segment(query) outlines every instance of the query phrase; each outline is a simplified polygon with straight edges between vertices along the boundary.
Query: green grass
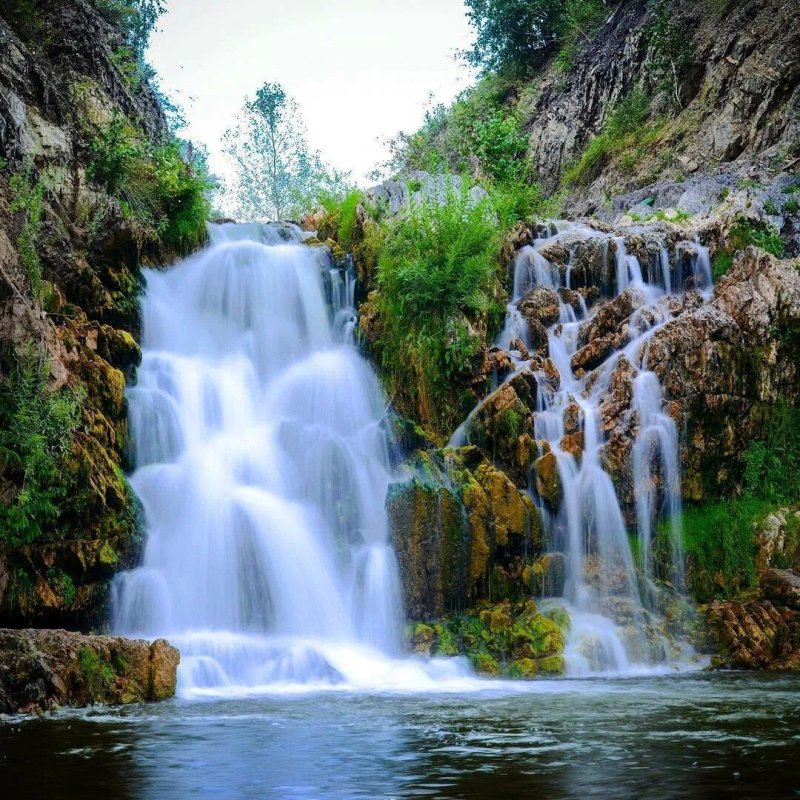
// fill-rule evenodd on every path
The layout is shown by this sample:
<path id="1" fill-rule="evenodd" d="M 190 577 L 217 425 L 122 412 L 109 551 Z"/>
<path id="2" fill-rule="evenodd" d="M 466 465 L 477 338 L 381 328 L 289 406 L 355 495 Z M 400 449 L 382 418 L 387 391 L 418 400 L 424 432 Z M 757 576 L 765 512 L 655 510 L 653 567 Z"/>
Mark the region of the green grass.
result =
<path id="1" fill-rule="evenodd" d="M 800 210 L 800 202 L 796 199 L 792 199 L 785 202 L 783 206 L 783 213 L 790 215 L 797 215 Z"/>
<path id="2" fill-rule="evenodd" d="M 712 270 L 714 281 L 718 280 L 727 274 L 733 263 L 733 254 L 720 249 L 715 255 L 712 264 Z"/>
<path id="3" fill-rule="evenodd" d="M 601 132 L 590 141 L 579 159 L 564 171 L 562 181 L 565 186 L 587 185 L 615 158 L 621 159 L 627 169 L 631 169 L 642 158 L 648 147 L 659 134 L 660 126 L 656 123 L 647 124 L 650 99 L 643 91 L 635 90 L 613 108 Z"/>
<path id="4" fill-rule="evenodd" d="M 751 245 L 761 248 L 777 258 L 783 258 L 785 251 L 785 243 L 781 238 L 778 231 L 765 223 L 744 219 L 739 219 L 731 230 L 729 241 L 729 246 L 734 250 L 742 250 Z"/>
<path id="5" fill-rule="evenodd" d="M 414 204 L 407 213 L 389 223 L 378 259 L 378 309 L 381 321 L 380 351 L 383 370 L 390 396 L 402 398 L 417 408 L 420 421 L 439 431 L 446 431 L 469 410 L 470 399 L 461 397 L 455 380 L 486 341 L 474 331 L 473 322 L 481 320 L 484 331 L 492 328 L 503 314 L 499 291 L 501 230 L 497 216 L 488 200 L 471 205 L 466 192 L 451 192 L 443 206 L 431 201 Z"/>
<path id="6" fill-rule="evenodd" d="M 92 699 L 97 700 L 103 699 L 115 677 L 114 671 L 110 665 L 102 661 L 93 648 L 85 646 L 80 649 L 78 654 L 79 666 L 88 686 Z"/>

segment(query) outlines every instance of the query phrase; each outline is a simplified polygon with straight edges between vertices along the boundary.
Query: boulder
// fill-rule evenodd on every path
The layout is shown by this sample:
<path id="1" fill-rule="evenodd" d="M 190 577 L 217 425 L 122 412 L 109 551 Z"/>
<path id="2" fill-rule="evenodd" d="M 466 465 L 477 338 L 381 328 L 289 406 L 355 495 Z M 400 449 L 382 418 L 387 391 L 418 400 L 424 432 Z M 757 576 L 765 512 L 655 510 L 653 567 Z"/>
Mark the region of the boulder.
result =
<path id="1" fill-rule="evenodd" d="M 26 713 L 48 711 L 61 706 L 84 706 L 95 703 L 108 704 L 124 704 L 161 700 L 174 697 L 180 653 L 161 638 L 152 643 L 119 637 L 87 635 L 60 630 L 20 630 L 0 629 L 0 713 Z"/>

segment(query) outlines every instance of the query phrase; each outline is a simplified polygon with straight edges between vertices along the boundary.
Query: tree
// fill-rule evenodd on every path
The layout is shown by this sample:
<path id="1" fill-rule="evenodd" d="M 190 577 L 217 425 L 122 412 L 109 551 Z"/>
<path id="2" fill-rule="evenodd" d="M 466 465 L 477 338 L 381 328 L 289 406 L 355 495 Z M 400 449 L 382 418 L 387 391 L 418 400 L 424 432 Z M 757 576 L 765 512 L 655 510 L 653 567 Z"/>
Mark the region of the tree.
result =
<path id="1" fill-rule="evenodd" d="M 613 2 L 605 0 L 466 0 L 468 20 L 477 34 L 473 48 L 463 54 L 470 65 L 480 68 L 483 74 L 493 72 L 506 74 L 514 78 L 527 77 L 541 67 L 557 50 L 561 50 L 562 60 L 565 66 L 570 65 L 576 43 L 589 40 L 600 25 Z"/>
<path id="2" fill-rule="evenodd" d="M 256 221 L 285 219 L 310 209 L 318 195 L 323 191 L 335 194 L 343 191 L 348 176 L 329 169 L 323 161 L 319 152 L 310 150 L 307 142 L 305 125 L 296 102 L 286 94 L 282 86 L 276 83 L 265 83 L 256 93 L 255 100 L 247 99 L 234 127 L 227 130 L 223 137 L 226 152 L 233 160 L 236 172 L 234 191 L 237 216 L 244 220 Z"/>
<path id="3" fill-rule="evenodd" d="M 484 74 L 491 72 L 501 72 L 524 76 L 543 64 L 550 52 L 550 46 L 556 42 L 556 31 L 561 18 L 563 3 L 558 0 L 466 0 L 468 20 L 476 33 L 476 39 L 472 49 L 464 54 L 468 63 L 481 69 Z"/>

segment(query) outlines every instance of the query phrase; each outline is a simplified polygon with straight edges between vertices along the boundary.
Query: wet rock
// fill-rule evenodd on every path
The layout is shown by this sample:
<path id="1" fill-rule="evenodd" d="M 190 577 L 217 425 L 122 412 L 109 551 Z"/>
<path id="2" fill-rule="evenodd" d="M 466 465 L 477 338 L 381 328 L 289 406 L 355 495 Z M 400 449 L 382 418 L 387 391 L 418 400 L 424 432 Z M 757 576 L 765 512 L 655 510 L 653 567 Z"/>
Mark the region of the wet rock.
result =
<path id="1" fill-rule="evenodd" d="M 562 597 L 566 579 L 566 557 L 563 553 L 553 552 L 544 555 L 535 561 L 527 572 L 531 593 L 536 597 Z"/>
<path id="2" fill-rule="evenodd" d="M 544 287 L 535 287 L 517 303 L 520 312 L 531 325 L 538 323 L 546 328 L 556 323 L 559 319 L 560 312 L 558 292 Z"/>
<path id="3" fill-rule="evenodd" d="M 542 548 L 542 530 L 540 516 L 530 497 L 515 486 L 508 476 L 485 459 L 478 447 L 469 447 L 417 453 L 412 477 L 391 487 L 387 501 L 390 534 L 399 562 L 407 613 L 411 619 L 429 620 L 460 609 L 490 595 L 518 595 L 526 590 L 521 576 L 524 568 Z"/>
<path id="4" fill-rule="evenodd" d="M 778 609 L 770 601 L 755 601 L 743 602 L 728 601 L 715 603 L 706 610 L 706 621 L 718 654 L 712 661 L 713 666 L 743 669 L 800 669 L 800 624 L 796 615 L 788 609 Z"/>
<path id="5" fill-rule="evenodd" d="M 563 489 L 558 469 L 558 463 L 555 454 L 551 451 L 539 457 L 534 463 L 535 487 L 540 498 L 552 508 L 557 509 L 560 505 L 563 495 Z"/>
<path id="6" fill-rule="evenodd" d="M 778 607 L 786 607 L 795 611 L 800 611 L 800 576 L 789 570 L 770 568 L 761 575 L 760 582 L 762 592 L 765 598 Z"/>
<path id="7" fill-rule="evenodd" d="M 93 703 L 122 704 L 161 700 L 174 696 L 180 654 L 162 638 L 152 643 L 109 636 L 92 636 L 58 630 L 16 630 L 0 629 L 0 713 L 25 713 L 47 711 L 62 706 L 85 706 Z"/>

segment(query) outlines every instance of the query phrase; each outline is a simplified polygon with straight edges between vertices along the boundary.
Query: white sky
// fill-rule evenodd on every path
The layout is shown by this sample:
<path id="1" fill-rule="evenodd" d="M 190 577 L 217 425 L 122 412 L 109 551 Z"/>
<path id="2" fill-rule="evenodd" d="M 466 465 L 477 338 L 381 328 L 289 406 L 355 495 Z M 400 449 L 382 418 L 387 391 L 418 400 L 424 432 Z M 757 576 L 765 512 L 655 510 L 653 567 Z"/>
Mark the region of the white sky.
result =
<path id="1" fill-rule="evenodd" d="M 471 81 L 467 68 L 454 58 L 455 51 L 468 46 L 471 37 L 462 0 L 266 0 L 170 0 L 147 56 L 159 74 L 163 89 L 183 107 L 189 125 L 180 135 L 205 144 L 209 148 L 212 171 L 223 176 L 231 172 L 220 146 L 221 133 L 230 126 L 246 95 L 252 96 L 264 81 L 278 82 L 297 100 L 307 124 L 311 146 L 336 168 L 351 171 L 358 182 L 387 155 L 379 140 L 403 130 L 414 131 L 420 124 L 430 91 L 438 101 L 448 102 Z"/>

